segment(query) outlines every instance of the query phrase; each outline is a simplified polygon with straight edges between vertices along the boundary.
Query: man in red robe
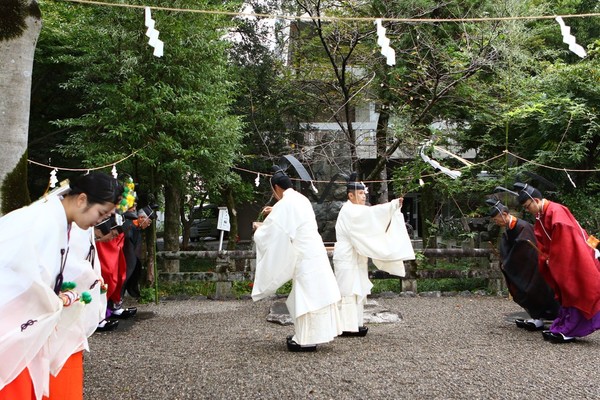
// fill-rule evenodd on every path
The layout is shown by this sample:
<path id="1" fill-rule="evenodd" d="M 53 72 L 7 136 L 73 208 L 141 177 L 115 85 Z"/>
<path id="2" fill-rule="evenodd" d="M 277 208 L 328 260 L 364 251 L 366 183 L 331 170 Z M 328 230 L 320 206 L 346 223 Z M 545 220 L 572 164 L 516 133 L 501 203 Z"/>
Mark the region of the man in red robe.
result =
<path id="1" fill-rule="evenodd" d="M 556 343 L 574 342 L 576 338 L 588 335 L 600 328 L 600 263 L 596 258 L 595 251 L 587 242 L 589 235 L 579 224 L 567 207 L 543 198 L 540 191 L 528 184 L 514 183 L 518 193 L 519 203 L 536 218 L 534 229 L 539 251 L 538 262 L 540 271 L 554 292 L 561 306 L 557 317 L 548 330 L 542 331 L 544 339 Z"/>

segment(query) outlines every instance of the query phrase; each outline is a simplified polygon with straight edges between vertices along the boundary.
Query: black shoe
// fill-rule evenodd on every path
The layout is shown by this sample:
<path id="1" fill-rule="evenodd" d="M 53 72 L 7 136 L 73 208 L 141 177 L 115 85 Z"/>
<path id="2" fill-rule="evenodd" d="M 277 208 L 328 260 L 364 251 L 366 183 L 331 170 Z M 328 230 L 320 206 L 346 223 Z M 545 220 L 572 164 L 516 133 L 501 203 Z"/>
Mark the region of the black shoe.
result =
<path id="1" fill-rule="evenodd" d="M 135 307 L 131 307 L 129 308 L 121 309 L 123 310 L 120 314 L 112 313 L 110 318 L 121 319 L 127 319 L 134 316 L 137 312 L 137 308 Z"/>
<path id="2" fill-rule="evenodd" d="M 363 337 L 367 335 L 368 331 L 368 327 L 362 326 L 358 327 L 358 331 L 354 332 L 350 331 L 343 331 L 341 335 L 338 336 L 345 337 Z"/>
<path id="3" fill-rule="evenodd" d="M 517 327 L 525 329 L 529 331 L 534 331 L 543 330 L 544 326 L 543 325 L 538 327 L 535 323 L 527 321 L 523 319 L 517 319 L 516 318 L 515 323 Z"/>
<path id="4" fill-rule="evenodd" d="M 545 341 L 549 341 L 550 339 L 554 337 L 554 333 L 548 330 L 543 330 L 542 333 L 543 338 Z"/>
<path id="5" fill-rule="evenodd" d="M 549 341 L 554 344 L 571 343 L 576 341 L 576 337 L 565 337 L 565 335 L 561 333 L 553 333 L 549 331 L 545 331 L 543 332 L 548 332 L 546 335 L 544 338 Z M 546 339 L 546 336 L 549 337 Z"/>
<path id="6" fill-rule="evenodd" d="M 525 320 L 523 319 L 515 319 L 515 323 L 518 328 L 525 328 Z"/>
<path id="7" fill-rule="evenodd" d="M 287 337 L 287 349 L 292 352 L 313 352 L 317 350 L 317 346 L 316 345 L 308 346 L 302 346 L 300 345 L 292 339 L 294 335 L 291 335 Z"/>
<path id="8" fill-rule="evenodd" d="M 119 321 L 111 320 L 106 320 L 105 324 L 102 326 L 99 325 L 96 330 L 96 332 L 104 332 L 111 331 L 115 330 L 118 326 L 119 325 Z"/>

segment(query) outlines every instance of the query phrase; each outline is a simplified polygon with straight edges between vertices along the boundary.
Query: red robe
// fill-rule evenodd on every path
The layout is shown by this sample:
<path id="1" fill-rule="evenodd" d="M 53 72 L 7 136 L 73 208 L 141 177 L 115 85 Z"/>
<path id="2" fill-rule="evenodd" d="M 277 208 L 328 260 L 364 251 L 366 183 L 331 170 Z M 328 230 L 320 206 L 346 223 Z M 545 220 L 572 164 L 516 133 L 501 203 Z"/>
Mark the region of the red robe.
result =
<path id="1" fill-rule="evenodd" d="M 108 286 L 107 291 L 107 299 L 118 304 L 121 300 L 121 290 L 126 278 L 126 263 L 123 251 L 124 239 L 124 234 L 120 233 L 116 238 L 106 242 L 96 242 L 97 251 L 101 267 L 101 274 L 104 281 Z"/>
<path id="2" fill-rule="evenodd" d="M 586 242 L 588 235 L 580 226 L 575 218 L 567 208 L 559 204 L 545 200 L 543 213 L 539 216 L 535 224 L 534 230 L 540 252 L 539 259 L 539 270 L 553 290 L 562 307 L 574 307 L 581 311 L 586 318 L 590 319 L 600 311 L 600 263 L 595 257 L 594 250 Z"/>

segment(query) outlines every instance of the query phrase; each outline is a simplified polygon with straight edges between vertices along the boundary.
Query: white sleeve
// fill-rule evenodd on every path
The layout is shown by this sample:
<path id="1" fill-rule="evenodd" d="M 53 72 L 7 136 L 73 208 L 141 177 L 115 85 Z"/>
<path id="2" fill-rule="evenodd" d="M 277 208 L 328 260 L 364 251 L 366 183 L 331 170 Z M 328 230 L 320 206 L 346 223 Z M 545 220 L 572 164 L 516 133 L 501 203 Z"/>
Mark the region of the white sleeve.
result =
<path id="1" fill-rule="evenodd" d="M 275 293 L 278 288 L 293 278 L 294 274 L 297 257 L 296 252 L 292 244 L 290 236 L 276 223 L 271 219 L 267 218 L 264 224 L 257 229 L 254 236 L 254 240 L 256 244 L 256 265 L 252 296 L 253 300 L 257 301 Z"/>

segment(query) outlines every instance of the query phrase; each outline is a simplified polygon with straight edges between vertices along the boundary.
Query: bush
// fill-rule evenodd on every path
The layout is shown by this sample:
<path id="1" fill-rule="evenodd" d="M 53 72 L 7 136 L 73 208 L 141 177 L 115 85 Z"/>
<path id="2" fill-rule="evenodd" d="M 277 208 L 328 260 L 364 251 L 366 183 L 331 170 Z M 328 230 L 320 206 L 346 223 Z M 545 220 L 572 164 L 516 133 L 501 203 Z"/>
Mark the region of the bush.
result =
<path id="1" fill-rule="evenodd" d="M 464 291 L 487 290 L 487 280 L 480 278 L 442 278 L 438 279 L 417 279 L 417 287 L 419 292 L 439 291 L 443 292 L 458 291 L 456 292 Z"/>
<path id="2" fill-rule="evenodd" d="M 372 279 L 373 287 L 371 293 L 376 294 L 385 292 L 389 292 L 400 293 L 401 291 L 401 283 L 400 279 Z"/>
<path id="3" fill-rule="evenodd" d="M 418 292 L 422 292 L 439 291 L 443 292 L 456 291 L 466 291 L 487 290 L 487 280 L 480 278 L 442 278 L 440 279 L 417 279 Z M 186 282 L 162 282 L 159 286 L 159 297 L 178 296 L 204 296 L 209 297 L 214 295 L 215 291 L 215 282 L 201 281 L 188 281 Z M 400 293 L 402 287 L 400 279 L 373 279 L 372 295 L 387 292 Z M 239 299 L 251 295 L 253 285 L 252 281 L 234 281 L 232 284 L 232 292 L 235 297 Z M 154 302 L 155 298 L 155 291 L 154 287 L 141 288 L 140 303 L 147 303 Z M 278 295 L 289 295 L 293 283 L 289 281 L 277 290 Z"/>

